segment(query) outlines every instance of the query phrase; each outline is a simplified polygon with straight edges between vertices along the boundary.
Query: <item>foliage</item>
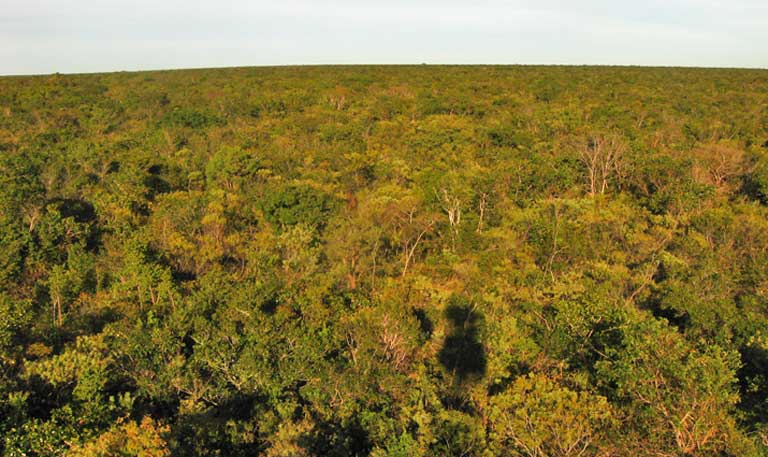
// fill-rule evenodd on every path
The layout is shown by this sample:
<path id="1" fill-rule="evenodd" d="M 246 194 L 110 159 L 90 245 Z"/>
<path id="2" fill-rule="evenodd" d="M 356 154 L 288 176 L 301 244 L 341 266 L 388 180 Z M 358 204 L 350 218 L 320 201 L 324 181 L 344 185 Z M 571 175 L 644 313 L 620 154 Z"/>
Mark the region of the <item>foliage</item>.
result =
<path id="1" fill-rule="evenodd" d="M 359 66 L 250 68 L 0 78 L 0 452 L 4 455 L 452 456 L 768 455 L 768 74 L 765 70 L 498 66 Z"/>

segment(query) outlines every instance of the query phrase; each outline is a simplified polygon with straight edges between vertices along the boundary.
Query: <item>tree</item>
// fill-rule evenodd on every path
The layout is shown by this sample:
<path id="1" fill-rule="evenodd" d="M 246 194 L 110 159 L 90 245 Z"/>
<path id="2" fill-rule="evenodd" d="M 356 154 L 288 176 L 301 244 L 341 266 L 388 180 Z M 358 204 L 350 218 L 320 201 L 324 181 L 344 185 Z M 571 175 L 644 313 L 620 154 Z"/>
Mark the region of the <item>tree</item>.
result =
<path id="1" fill-rule="evenodd" d="M 614 413 L 605 398 L 584 392 L 576 392 L 560 386 L 546 376 L 533 374 L 518 378 L 506 391 L 492 398 L 492 428 L 490 438 L 496 451 L 510 450 L 516 454 L 533 457 L 554 456 L 577 456 L 599 453 L 599 449 L 605 445 L 604 440 L 616 424 Z"/>
<path id="2" fill-rule="evenodd" d="M 624 156 L 627 148 L 626 144 L 622 138 L 615 134 L 591 136 L 579 149 L 580 158 L 587 171 L 587 179 L 590 195 L 603 194 L 608 190 L 610 184 L 622 176 Z"/>
<path id="3" fill-rule="evenodd" d="M 325 226 L 330 216 L 336 208 L 336 202 L 334 198 L 326 193 L 311 186 L 299 184 L 287 184 L 289 185 L 276 186 L 266 194 L 261 204 L 263 211 L 267 220 L 279 228 L 295 225 L 301 223 L 321 229 Z"/>
<path id="4" fill-rule="evenodd" d="M 728 413 L 734 409 L 739 397 L 735 389 L 735 370 L 739 359 L 734 355 L 714 345 L 700 352 L 690 347 L 680 335 L 658 321 L 644 321 L 635 326 L 634 331 L 628 332 L 624 348 L 608 359 L 597 364 L 601 382 L 616 386 L 611 389 L 616 400 L 629 402 L 632 411 L 627 419 L 640 436 L 627 436 L 631 441 L 627 444 L 643 453 L 651 450 L 688 455 L 724 452 L 734 452 L 745 456 L 751 446 L 739 432 L 733 417 Z"/>
<path id="5" fill-rule="evenodd" d="M 61 265 L 55 265 L 48 278 L 48 285 L 52 308 L 53 324 L 60 327 L 63 322 L 63 305 L 71 299 L 72 289 L 66 269 Z"/>
<path id="6" fill-rule="evenodd" d="M 140 422 L 118 420 L 114 426 L 94 439 L 81 445 L 75 446 L 68 451 L 68 455 L 88 457 L 96 456 L 155 457 L 164 457 L 170 455 L 170 451 L 166 442 L 163 437 L 169 433 L 170 428 L 158 424 L 146 415 Z"/>
<path id="7" fill-rule="evenodd" d="M 749 171 L 747 167 L 746 155 L 744 150 L 735 145 L 724 142 L 705 144 L 694 149 L 693 154 L 696 162 L 693 168 L 694 179 L 698 182 L 714 186 L 718 191 L 722 192 L 740 184 L 739 179 Z"/>

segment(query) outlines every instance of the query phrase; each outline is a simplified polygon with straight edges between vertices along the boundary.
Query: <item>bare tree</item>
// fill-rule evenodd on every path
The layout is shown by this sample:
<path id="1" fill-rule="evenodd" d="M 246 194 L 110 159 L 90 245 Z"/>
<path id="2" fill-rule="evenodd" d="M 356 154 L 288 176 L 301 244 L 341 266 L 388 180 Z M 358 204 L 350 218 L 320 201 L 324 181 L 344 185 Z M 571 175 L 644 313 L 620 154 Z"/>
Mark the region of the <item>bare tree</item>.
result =
<path id="1" fill-rule="evenodd" d="M 415 239 L 413 238 L 405 240 L 403 246 L 403 252 L 404 264 L 402 272 L 402 277 L 406 276 L 409 267 L 419 244 L 423 238 L 432 228 L 435 222 L 434 220 L 430 220 L 428 224 L 421 229 Z"/>
<path id="2" fill-rule="evenodd" d="M 455 249 L 456 239 L 459 232 L 459 226 L 461 222 L 462 212 L 461 206 L 462 204 L 461 200 L 443 187 L 440 192 L 436 192 L 437 197 L 442 207 L 448 218 L 449 224 L 451 228 L 451 234 L 452 248 Z"/>
<path id="3" fill-rule="evenodd" d="M 485 192 L 481 192 L 480 199 L 478 204 L 478 208 L 479 216 L 476 232 L 480 232 L 483 230 L 484 224 L 485 213 L 487 209 L 489 197 L 489 194 Z"/>
<path id="4" fill-rule="evenodd" d="M 592 136 L 580 149 L 580 159 L 587 169 L 590 197 L 599 193 L 604 194 L 608 189 L 610 181 L 621 174 L 622 163 L 622 159 L 626 149 L 626 143 L 617 135 Z"/>
<path id="5" fill-rule="evenodd" d="M 461 202 L 459 198 L 453 195 L 446 189 L 443 187 L 437 195 L 443 209 L 446 213 L 448 217 L 450 226 L 453 228 L 457 228 L 461 221 Z"/>
<path id="6" fill-rule="evenodd" d="M 695 159 L 693 170 L 694 179 L 700 182 L 713 185 L 717 190 L 725 190 L 742 174 L 749 172 L 749 168 L 744 150 L 740 148 L 725 142 L 712 143 L 701 146 L 693 151 L 693 155 Z"/>

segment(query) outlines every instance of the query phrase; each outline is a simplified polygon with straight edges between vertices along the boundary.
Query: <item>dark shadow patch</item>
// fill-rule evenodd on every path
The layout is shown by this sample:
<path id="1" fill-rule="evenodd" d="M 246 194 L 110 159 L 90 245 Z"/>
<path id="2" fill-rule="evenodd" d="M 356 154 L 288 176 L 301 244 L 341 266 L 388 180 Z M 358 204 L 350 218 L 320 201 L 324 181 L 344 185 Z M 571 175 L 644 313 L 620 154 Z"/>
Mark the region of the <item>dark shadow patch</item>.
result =
<path id="1" fill-rule="evenodd" d="M 740 389 L 740 401 L 738 405 L 739 409 L 743 411 L 746 423 L 755 424 L 768 422 L 768 351 L 758 345 L 750 344 L 740 348 L 742 366 L 737 372 L 738 381 Z"/>
<path id="2" fill-rule="evenodd" d="M 176 269 L 172 269 L 171 274 L 172 272 L 172 279 L 176 282 L 188 282 L 193 281 L 197 279 L 197 275 L 193 272 L 184 270 Z"/>
<path id="3" fill-rule="evenodd" d="M 200 449 L 205 449 L 205 455 L 225 455 L 234 457 L 260 455 L 267 449 L 264 440 L 245 438 L 231 434 L 233 425 L 254 431 L 259 429 L 253 425 L 255 418 L 262 414 L 269 402 L 269 398 L 256 394 L 236 393 L 223 399 L 217 403 L 208 403 L 208 408 L 201 412 L 193 414 L 179 416 L 175 424 L 175 433 L 178 439 L 174 442 L 173 455 L 200 455 Z"/>
<path id="4" fill-rule="evenodd" d="M 259 306 L 259 310 L 265 313 L 270 315 L 274 314 L 278 307 L 280 303 L 279 299 L 279 295 L 275 292 L 269 292 Z"/>
<path id="5" fill-rule="evenodd" d="M 483 315 L 472 305 L 464 302 L 457 298 L 453 298 L 445 311 L 445 316 L 449 323 L 449 331 L 439 355 L 439 360 L 443 367 L 455 375 L 458 381 L 463 382 L 473 378 L 480 377 L 485 374 L 487 364 L 484 346 L 479 340 L 479 331 L 484 319 Z"/>
<path id="6" fill-rule="evenodd" d="M 49 204 L 53 206 L 58 211 L 62 218 L 72 218 L 76 223 L 85 225 L 89 227 L 88 233 L 85 239 L 86 247 L 89 251 L 97 251 L 101 246 L 101 237 L 102 233 L 101 229 L 97 223 L 97 214 L 94 206 L 89 202 L 81 199 L 69 198 L 57 198 L 49 201 Z"/>
<path id="7" fill-rule="evenodd" d="M 62 198 L 58 199 L 53 199 L 49 202 L 54 205 L 64 219 L 70 217 L 78 223 L 89 223 L 95 221 L 97 216 L 94 206 L 90 203 L 84 200 L 67 198 Z"/>
<path id="8" fill-rule="evenodd" d="M 298 439 L 298 444 L 305 449 L 312 455 L 335 456 L 358 456 L 369 455 L 373 447 L 369 437 L 358 418 L 353 418 L 345 423 L 326 421 L 317 423 L 315 428 Z"/>
<path id="9" fill-rule="evenodd" d="M 108 308 L 79 315 L 68 316 L 68 319 L 72 320 L 71 326 L 73 327 L 73 331 L 79 331 L 85 334 L 94 334 L 101 333 L 107 325 L 119 321 L 123 316 L 116 310 Z"/>
<path id="10" fill-rule="evenodd" d="M 170 192 L 172 189 L 171 185 L 168 182 L 158 175 L 154 174 L 150 174 L 144 178 L 143 183 L 147 187 L 148 191 L 147 199 L 153 199 L 157 195 Z"/>
<path id="11" fill-rule="evenodd" d="M 427 339 L 431 338 L 434 330 L 434 324 L 430 318 L 427 314 L 424 309 L 415 308 L 413 312 L 419 323 L 419 326 L 422 333 Z"/>

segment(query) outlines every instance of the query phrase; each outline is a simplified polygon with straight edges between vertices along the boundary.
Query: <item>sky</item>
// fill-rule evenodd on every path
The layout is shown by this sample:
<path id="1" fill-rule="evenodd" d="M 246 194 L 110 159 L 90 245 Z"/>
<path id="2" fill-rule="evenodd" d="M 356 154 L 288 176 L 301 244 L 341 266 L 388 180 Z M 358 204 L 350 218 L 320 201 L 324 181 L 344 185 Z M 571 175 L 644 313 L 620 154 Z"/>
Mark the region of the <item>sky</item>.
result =
<path id="1" fill-rule="evenodd" d="M 768 68 L 768 0 L 413 0 L 228 0 L 210 1 L 180 0 L 0 0 L 0 75 L 92 72 L 205 67 L 312 64 L 583 64 Z"/>

